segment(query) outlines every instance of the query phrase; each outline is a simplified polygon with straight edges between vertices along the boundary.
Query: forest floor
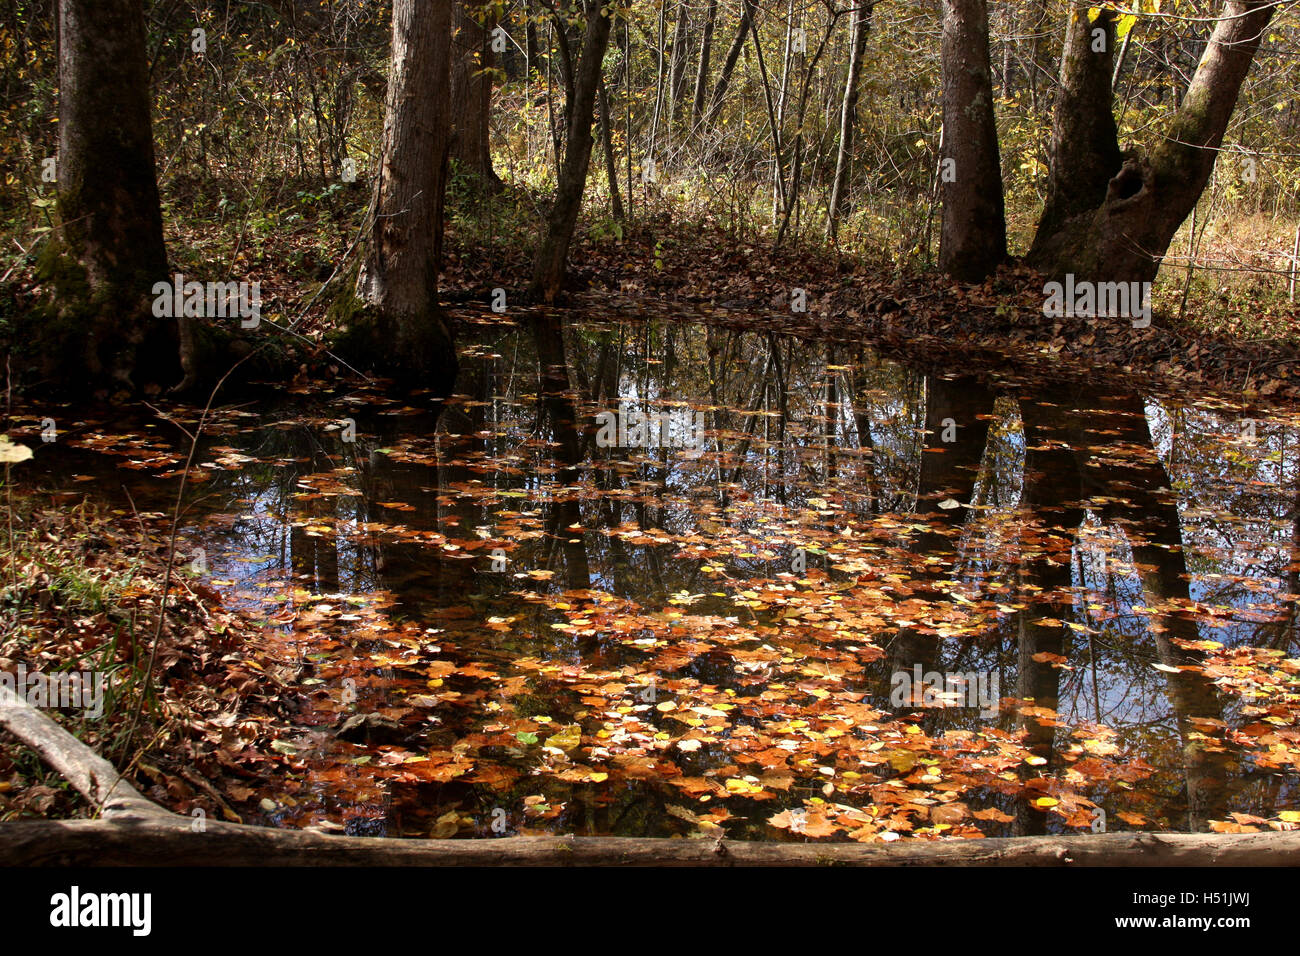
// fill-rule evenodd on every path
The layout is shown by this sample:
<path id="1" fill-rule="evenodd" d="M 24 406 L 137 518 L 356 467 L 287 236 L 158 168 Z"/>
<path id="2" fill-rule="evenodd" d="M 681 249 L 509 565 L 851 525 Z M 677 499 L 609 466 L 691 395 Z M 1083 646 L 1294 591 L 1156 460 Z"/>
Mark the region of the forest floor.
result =
<path id="1" fill-rule="evenodd" d="M 1252 288 L 1227 293 L 1208 283 L 1191 285 L 1191 296 L 1183 303 L 1183 277 L 1168 267 L 1154 292 L 1151 326 L 1137 329 L 1126 319 L 1044 316 L 1043 277 L 1013 263 L 979 286 L 958 285 L 936 274 L 903 271 L 884 259 L 844 253 L 821 244 L 775 248 L 766 236 L 736 237 L 711 224 L 671 222 L 662 214 L 616 230 L 608 220 L 580 222 L 571 251 L 567 306 L 585 314 L 599 312 L 754 329 L 871 347 L 887 355 L 990 371 L 1007 368 L 1054 377 L 1105 375 L 1175 385 L 1242 391 L 1265 402 L 1300 399 L 1300 307 Z M 454 318 L 486 311 L 495 289 L 505 289 L 509 312 L 521 303 L 531 275 L 532 233 L 514 195 L 515 212 L 487 222 L 478 210 L 452 220 L 440 284 Z M 297 275 L 272 269 L 263 287 L 279 288 L 288 314 L 301 318 L 300 330 L 323 339 L 329 335 L 325 306 L 337 289 L 327 290 L 307 309 L 302 308 L 321 280 L 351 274 L 340 263 L 355 238 L 350 224 L 330 243 L 309 227 L 266 235 L 257 255 L 261 263 L 302 263 Z M 793 311 L 791 293 L 803 289 L 805 311 Z M 197 249 L 214 241 L 197 234 L 189 243 Z M 304 253 L 304 242 L 318 244 Z"/>
<path id="2" fill-rule="evenodd" d="M 238 793 L 240 778 L 255 778 L 266 757 L 245 744 L 294 710 L 294 702 L 284 685 L 247 651 L 263 629 L 244 614 L 226 607 L 217 593 L 197 579 L 179 557 L 168 576 L 169 519 L 164 514 L 114 512 L 71 493 L 54 494 L 11 488 L 6 498 L 6 546 L 0 549 L 0 672 L 92 671 L 109 679 L 100 720 L 75 711 L 61 712 L 61 722 L 86 744 L 111 761 L 152 800 L 186 813 L 197 797 L 213 814 L 238 823 L 239 817 L 210 781 L 217 780 L 226 794 Z M 54 772 L 0 730 L 0 821 L 34 816 L 58 819 L 89 815 L 90 807 Z M 168 579 L 162 626 L 157 611 Z M 151 669 L 156 678 L 146 689 L 144 677 Z M 137 707 L 143 691 L 149 706 Z"/>
<path id="3" fill-rule="evenodd" d="M 1300 306 L 1253 286 L 1229 290 L 1210 281 L 1194 283 L 1184 303 L 1184 276 L 1168 265 L 1154 291 L 1152 322 L 1136 329 L 1128 319 L 1044 317 L 1043 277 L 1013 263 L 979 286 L 959 285 L 933 273 L 903 271 L 885 259 L 841 252 L 819 243 L 775 248 L 766 236 L 736 237 L 712 224 L 676 221 L 657 214 L 627 226 L 602 219 L 581 221 L 571 248 L 567 308 L 752 329 L 871 347 L 888 356 L 967 369 L 1062 377 L 1105 375 L 1142 383 L 1229 390 L 1266 404 L 1300 399 Z M 349 280 L 358 254 L 358 212 L 326 200 L 299 206 L 288 199 L 240 222 L 216 213 L 213 197 L 189 197 L 187 215 L 172 215 L 167 236 L 173 269 L 193 279 L 241 277 L 262 282 L 263 316 L 297 333 L 286 342 L 323 344 L 331 334 L 327 308 Z M 509 313 L 520 308 L 530 278 L 536 196 L 508 189 L 485 215 L 482 203 L 452 206 L 440 282 L 442 294 L 455 320 L 486 312 L 495 289 L 505 289 Z M 43 291 L 33 276 L 34 254 L 3 260 L 5 282 L 0 287 L 0 339 L 5 312 L 27 309 Z M 331 363 L 320 348 L 309 348 L 304 372 L 321 373 Z M 791 292 L 803 289 L 806 311 L 792 310 Z"/>

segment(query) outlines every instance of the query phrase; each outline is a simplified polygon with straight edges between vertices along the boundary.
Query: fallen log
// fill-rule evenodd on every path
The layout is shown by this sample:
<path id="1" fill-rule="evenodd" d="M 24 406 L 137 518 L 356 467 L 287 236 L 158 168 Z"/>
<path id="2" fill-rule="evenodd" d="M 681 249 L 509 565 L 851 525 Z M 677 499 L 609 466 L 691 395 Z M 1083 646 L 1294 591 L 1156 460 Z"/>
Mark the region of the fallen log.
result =
<path id="1" fill-rule="evenodd" d="M 1093 866 L 1158 867 L 1183 866 L 1294 866 L 1300 863 L 1300 833 L 1210 834 L 1125 833 L 1102 835 L 912 841 L 867 845 L 855 843 L 826 844 L 571 836 L 433 840 L 350 837 L 207 821 L 205 832 L 195 832 L 187 818 L 171 815 L 169 819 L 120 817 L 113 820 L 38 821 L 0 824 L 0 866 L 651 866 Z"/>
<path id="2" fill-rule="evenodd" d="M 1233 834 L 1135 833 L 926 841 L 900 840 L 890 844 L 762 842 L 686 839 L 555 836 L 433 840 L 364 838 L 210 821 L 194 821 L 154 804 L 120 778 L 112 766 L 44 715 L 0 686 L 0 724 L 32 748 L 102 812 L 102 819 L 0 823 L 0 866 L 836 866 L 1300 866 L 1300 831 Z"/>

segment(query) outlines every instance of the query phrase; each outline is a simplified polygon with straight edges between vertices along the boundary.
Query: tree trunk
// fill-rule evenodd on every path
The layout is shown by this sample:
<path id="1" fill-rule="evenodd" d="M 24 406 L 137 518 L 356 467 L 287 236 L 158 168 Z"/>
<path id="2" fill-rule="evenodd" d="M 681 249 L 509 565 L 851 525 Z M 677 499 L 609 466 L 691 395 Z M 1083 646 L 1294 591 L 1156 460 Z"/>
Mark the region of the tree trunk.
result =
<path id="1" fill-rule="evenodd" d="M 718 79 L 714 87 L 706 120 L 706 125 L 711 125 L 716 117 L 729 84 L 731 76 L 737 63 L 747 35 L 756 13 L 756 7 L 752 0 L 743 0 L 743 10 L 740 23 L 734 40 L 728 52 Z"/>
<path id="2" fill-rule="evenodd" d="M 688 31 L 689 31 L 688 6 L 686 2 L 679 2 L 678 15 L 675 23 L 670 65 L 669 102 L 669 122 L 677 114 L 678 106 L 683 98 L 686 74 Z"/>
<path id="3" fill-rule="evenodd" d="M 647 147 L 648 156 L 655 157 L 658 140 L 659 123 L 665 95 L 666 55 L 665 50 L 666 10 L 667 0 L 660 0 L 658 20 L 658 29 L 657 48 L 658 62 L 656 80 L 656 92 L 650 127 L 649 141 Z"/>
<path id="4" fill-rule="evenodd" d="M 178 323 L 153 316 L 153 283 L 169 279 L 155 166 L 144 20 L 140 0 L 59 0 L 59 154 L 57 160 L 59 239 L 49 244 L 42 269 L 53 288 L 56 313 L 33 335 L 49 375 L 75 388 L 137 388 L 148 382 L 174 384 L 180 376 Z"/>
<path id="5" fill-rule="evenodd" d="M 940 179 L 943 204 L 939 264 L 941 270 L 956 279 L 973 282 L 985 279 L 1007 255 L 1002 183 L 989 58 L 988 19 L 986 0 L 944 0 L 942 51 L 943 93 L 943 144 Z"/>
<path id="6" fill-rule="evenodd" d="M 370 246 L 358 277 L 357 296 L 373 310 L 372 346 L 401 384 L 422 384 L 445 396 L 454 382 L 457 365 L 450 329 L 437 301 L 449 139 L 449 124 L 451 0 L 394 0 L 391 60 L 381 166 L 375 188 L 374 215 Z"/>
<path id="7" fill-rule="evenodd" d="M 609 106 L 606 85 L 602 77 L 598 89 L 600 118 L 608 187 L 610 195 L 612 216 L 617 221 L 623 221 L 625 215 L 618 185 L 615 153 L 613 148 L 611 116 Z"/>
<path id="8" fill-rule="evenodd" d="M 452 43 L 451 76 L 452 129 L 451 156 L 461 168 L 493 187 L 500 184 L 492 166 L 489 126 L 494 59 L 491 44 L 491 31 L 495 20 L 485 8 L 471 7 L 463 0 L 454 2 L 454 33 Z M 481 24 L 476 17 L 485 18 Z"/>
<path id="9" fill-rule="evenodd" d="M 1057 190 L 1055 216 L 1046 211 L 1029 258 L 1030 264 L 1054 277 L 1071 273 L 1082 279 L 1100 282 L 1152 282 L 1174 234 L 1195 205 L 1208 182 L 1226 128 L 1263 33 L 1277 8 L 1266 0 L 1228 0 L 1188 90 L 1162 141 L 1151 150 L 1129 149 L 1101 192 L 1097 182 Z M 1095 115 L 1096 107 L 1079 99 L 1083 91 L 1105 88 L 1109 104 L 1110 57 L 1095 56 L 1068 62 L 1065 67 L 1088 72 L 1076 82 L 1077 96 L 1066 90 L 1058 102 L 1056 128 L 1104 129 L 1106 120 Z M 1052 165 L 1088 167 L 1095 178 L 1105 166 L 1111 143 L 1101 142 L 1102 160 L 1083 161 L 1071 153 L 1085 145 L 1080 142 L 1061 142 Z M 1083 208 L 1082 188 L 1096 198 L 1091 208 Z M 1107 49 L 1113 41 L 1113 29 L 1107 33 Z"/>
<path id="10" fill-rule="evenodd" d="M 707 89 L 712 41 L 717 10 L 717 0 L 709 0 L 703 27 L 697 75 L 694 88 L 691 119 L 693 127 L 699 123 L 704 111 Z"/>
<path id="11" fill-rule="evenodd" d="M 1040 103 L 1039 86 L 1043 77 L 1048 75 L 1050 59 L 1047 54 L 1047 44 L 1046 40 L 1050 27 L 1049 0 L 1035 0 L 1030 14 L 1032 18 L 1031 30 L 1032 36 L 1030 52 L 1030 62 L 1028 66 L 1031 107 L 1034 113 L 1038 112 Z"/>
<path id="12" fill-rule="evenodd" d="M 1092 23 L 1082 9 L 1073 12 L 1063 48 L 1058 96 L 1049 154 L 1051 160 L 1044 207 L 1029 255 L 1031 262 L 1041 255 L 1067 221 L 1081 214 L 1091 215 L 1104 199 L 1109 181 L 1119 170 L 1123 160 L 1118 145 L 1118 133 L 1112 110 L 1111 81 L 1116 15 L 1104 9 Z M 1093 30 L 1103 31 L 1094 40 Z"/>
<path id="13" fill-rule="evenodd" d="M 587 7 L 587 24 L 581 59 L 575 72 L 574 92 L 563 160 L 560 169 L 555 196 L 534 261 L 531 295 L 546 302 L 552 302 L 559 293 L 565 277 L 568 250 L 579 214 L 593 144 L 592 125 L 597 89 L 601 77 L 602 63 L 612 24 L 606 0 L 589 0 Z"/>
<path id="14" fill-rule="evenodd" d="M 842 104 L 840 134 L 834 178 L 829 202 L 827 235 L 833 240 L 837 235 L 839 214 L 846 190 L 852 155 L 853 138 L 857 121 L 858 84 L 873 8 L 872 3 L 865 3 L 857 9 L 851 22 L 850 57 Z"/>

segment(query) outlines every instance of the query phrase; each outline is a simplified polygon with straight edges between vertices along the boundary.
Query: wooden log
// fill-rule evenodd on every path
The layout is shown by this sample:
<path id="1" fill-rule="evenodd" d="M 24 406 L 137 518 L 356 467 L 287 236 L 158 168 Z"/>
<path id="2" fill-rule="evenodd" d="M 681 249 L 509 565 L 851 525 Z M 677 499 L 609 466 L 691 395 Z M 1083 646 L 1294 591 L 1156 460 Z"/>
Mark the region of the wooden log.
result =
<path id="1" fill-rule="evenodd" d="M 41 821 L 0 824 L 0 866 L 599 866 L 1115 866 L 1138 867 L 1199 866 L 1294 866 L 1300 864 L 1300 832 L 1240 834 L 1170 834 L 1138 833 L 932 841 L 902 840 L 889 844 L 829 844 L 603 837 L 506 837 L 491 839 L 382 839 L 326 835 L 307 831 L 281 830 L 208 821 L 204 832 L 195 832 L 188 819 L 174 815 L 107 820 Z"/>
<path id="2" fill-rule="evenodd" d="M 925 841 L 904 839 L 889 844 L 762 842 L 685 839 L 556 836 L 473 839 L 381 839 L 330 835 L 304 830 L 284 830 L 213 821 L 193 821 L 154 804 L 123 780 L 110 764 L 26 702 L 0 686 L 0 724 L 31 747 L 103 813 L 103 819 L 0 823 L 0 865 L 14 866 L 736 866 L 1300 866 L 1300 831 L 1230 834 L 1140 833 Z"/>

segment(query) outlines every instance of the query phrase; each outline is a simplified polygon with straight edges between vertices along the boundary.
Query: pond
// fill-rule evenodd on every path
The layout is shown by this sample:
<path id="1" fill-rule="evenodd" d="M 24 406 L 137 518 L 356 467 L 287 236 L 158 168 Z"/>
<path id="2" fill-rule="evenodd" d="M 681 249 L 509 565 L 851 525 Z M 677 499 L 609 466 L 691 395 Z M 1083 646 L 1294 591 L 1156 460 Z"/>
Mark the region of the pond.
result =
<path id="1" fill-rule="evenodd" d="M 280 386 L 273 400 L 218 409 L 205 429 L 179 540 L 196 579 L 265 623 L 259 645 L 233 649 L 295 688 L 302 704 L 292 729 L 229 728 L 231 742 L 273 752 L 283 774 L 234 788 L 251 822 L 379 835 L 488 836 L 529 833 L 790 840 L 884 840 L 1140 830 L 1226 829 L 1296 816 L 1300 721 L 1300 427 L 1221 399 L 973 376 L 960 367 L 908 368 L 863 348 L 702 325 L 550 314 L 517 324 L 498 316 L 467 316 L 456 393 L 439 415 L 370 387 Z M 174 425 L 129 410 L 75 423 L 32 463 L 40 486 L 89 494 L 120 507 L 170 511 L 189 443 Z M 190 429 L 199 409 L 173 412 Z"/>

